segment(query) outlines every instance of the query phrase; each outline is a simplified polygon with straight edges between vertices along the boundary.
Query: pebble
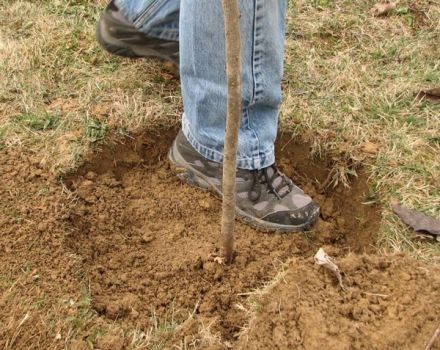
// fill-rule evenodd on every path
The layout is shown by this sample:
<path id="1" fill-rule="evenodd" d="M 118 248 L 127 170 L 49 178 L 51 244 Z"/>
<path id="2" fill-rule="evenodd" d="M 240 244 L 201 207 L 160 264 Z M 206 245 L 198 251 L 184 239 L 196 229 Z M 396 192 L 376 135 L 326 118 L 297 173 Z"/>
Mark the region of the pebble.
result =
<path id="1" fill-rule="evenodd" d="M 41 233 L 47 231 L 48 227 L 47 223 L 43 222 L 40 222 L 37 226 L 37 230 Z"/>
<path id="2" fill-rule="evenodd" d="M 141 242 L 144 243 L 148 243 L 152 242 L 155 238 L 155 236 L 150 233 L 149 233 L 142 235 Z"/>
<path id="3" fill-rule="evenodd" d="M 96 178 L 97 174 L 92 171 L 90 171 L 86 173 L 85 178 L 88 180 L 94 180 Z"/>

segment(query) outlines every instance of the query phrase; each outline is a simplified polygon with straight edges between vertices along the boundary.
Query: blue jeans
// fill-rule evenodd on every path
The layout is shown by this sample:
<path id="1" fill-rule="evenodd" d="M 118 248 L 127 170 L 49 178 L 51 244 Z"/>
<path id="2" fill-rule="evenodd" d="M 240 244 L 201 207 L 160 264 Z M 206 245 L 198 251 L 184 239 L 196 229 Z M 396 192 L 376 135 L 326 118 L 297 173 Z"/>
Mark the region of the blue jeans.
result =
<path id="1" fill-rule="evenodd" d="M 227 88 L 225 66 L 224 30 L 223 13 L 220 0 L 115 0 L 118 6 L 124 14 L 141 31 L 153 37 L 179 41 L 180 53 L 180 72 L 184 110 L 182 121 L 182 129 L 189 142 L 203 156 L 213 161 L 222 162 L 226 112 Z M 237 167 L 245 169 L 261 169 L 273 164 L 275 160 L 274 147 L 277 130 L 279 105 L 281 101 L 281 81 L 283 72 L 285 0 L 240 0 L 242 52 L 242 112 L 237 159 Z"/>

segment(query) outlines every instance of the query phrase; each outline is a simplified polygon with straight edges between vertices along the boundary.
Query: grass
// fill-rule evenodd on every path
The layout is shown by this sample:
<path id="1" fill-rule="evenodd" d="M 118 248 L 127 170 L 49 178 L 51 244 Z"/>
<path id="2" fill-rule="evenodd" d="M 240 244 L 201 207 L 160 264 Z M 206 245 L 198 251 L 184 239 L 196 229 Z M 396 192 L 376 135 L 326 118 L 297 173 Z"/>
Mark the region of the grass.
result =
<path id="1" fill-rule="evenodd" d="M 371 173 L 370 180 L 371 192 L 383 208 L 383 220 L 382 224 L 383 248 L 396 252 L 409 251 L 416 257 L 422 259 L 438 259 L 440 251 L 438 244 L 421 243 L 409 239 L 409 231 L 397 221 L 388 206 L 393 200 L 436 217 L 440 216 L 440 188 L 437 180 L 440 174 L 438 134 L 440 127 L 440 104 L 414 99 L 418 91 L 440 85 L 440 48 L 433 44 L 440 37 L 440 5 L 421 1 L 416 3 L 400 2 L 398 8 L 390 17 L 376 19 L 367 13 L 374 2 L 362 1 L 351 4 L 345 1 L 296 1 L 290 3 L 289 19 L 287 27 L 287 53 L 284 89 L 285 99 L 282 110 L 281 127 L 294 131 L 298 136 L 312 142 L 315 154 L 329 153 L 335 157 L 339 181 L 350 177 L 349 173 L 360 163 Z M 369 154 L 365 152 L 366 144 L 375 144 L 375 152 Z"/>
<path id="2" fill-rule="evenodd" d="M 440 85 L 440 2 L 424 0 L 413 2 L 403 0 L 389 17 L 375 18 L 368 13 L 375 1 L 317 0 L 297 0 L 288 4 L 285 71 L 283 86 L 284 98 L 280 113 L 280 127 L 293 132 L 298 138 L 311 143 L 314 155 L 327 155 L 334 159 L 334 181 L 348 183 L 360 164 L 369 171 L 371 200 L 382 204 L 381 249 L 387 252 L 408 252 L 417 259 L 439 261 L 440 245 L 412 239 L 411 233 L 390 211 L 390 203 L 395 201 L 440 218 L 440 130 L 440 104 L 414 99 L 418 91 Z M 94 26 L 106 1 L 65 0 L 43 1 L 0 0 L 0 145 L 0 150 L 17 147 L 37 156 L 40 164 L 58 176 L 76 168 L 90 148 L 105 140 L 109 132 L 128 134 L 146 129 L 179 124 L 182 102 L 178 83 L 161 64 L 151 60 L 131 60 L 110 56 L 101 50 L 94 37 Z M 63 329 L 68 336 L 66 342 L 77 334 L 85 334 L 85 342 L 92 343 L 107 331 L 124 332 L 127 339 L 132 339 L 131 348 L 142 348 L 151 338 L 136 330 L 127 331 L 98 324 L 88 329 L 89 323 L 96 318 L 87 302 L 87 294 L 80 288 L 74 308 L 61 299 L 55 306 L 48 303 L 48 296 L 41 293 L 17 306 L 17 315 L 11 315 L 7 328 L 19 331 L 24 322 L 35 321 L 35 310 L 46 309 L 49 330 Z M 216 336 L 209 333 L 209 325 L 200 328 L 205 337 L 215 342 Z M 1 276 L 0 286 L 11 289 L 10 276 Z M 167 326 L 158 322 L 157 331 Z M 8 291 L 7 297 L 18 303 Z"/>
<path id="3" fill-rule="evenodd" d="M 177 124 L 181 111 L 178 84 L 171 75 L 162 70 L 162 65 L 152 61 L 142 61 L 126 60 L 108 55 L 101 50 L 95 39 L 94 27 L 104 2 L 94 3 L 83 1 L 45 1 L 37 3 L 22 1 L 1 1 L 0 24 L 1 28 L 0 71 L 2 78 L 0 82 L 0 106 L 1 144 L 8 146 L 20 145 L 33 152 L 40 153 L 43 161 L 54 173 L 65 172 L 76 167 L 92 143 L 103 138 L 106 130 L 120 128 L 129 133 L 144 127 Z M 57 116 L 58 123 L 45 126 L 44 121 L 50 116 Z"/>
<path id="4" fill-rule="evenodd" d="M 241 331 L 237 336 L 241 339 L 246 339 L 248 335 L 250 329 L 258 316 L 262 311 L 262 302 L 265 297 L 270 297 L 274 288 L 283 282 L 285 283 L 284 279 L 288 272 L 288 268 L 291 263 L 296 260 L 293 258 L 279 264 L 276 275 L 269 281 L 259 288 L 246 294 L 248 297 L 246 301 L 245 305 L 241 304 L 237 305 L 237 309 L 238 308 L 247 314 L 248 321 L 246 325 L 242 327 Z"/>

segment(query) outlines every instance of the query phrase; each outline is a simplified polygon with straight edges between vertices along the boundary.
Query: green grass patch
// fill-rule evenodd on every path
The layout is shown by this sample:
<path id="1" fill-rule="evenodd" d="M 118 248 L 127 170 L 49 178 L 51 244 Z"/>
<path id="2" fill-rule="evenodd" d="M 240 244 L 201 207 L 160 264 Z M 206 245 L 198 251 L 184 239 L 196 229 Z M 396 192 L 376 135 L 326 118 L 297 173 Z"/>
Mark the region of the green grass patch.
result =
<path id="1" fill-rule="evenodd" d="M 44 112 L 25 112 L 15 116 L 13 120 L 16 123 L 26 128 L 36 131 L 42 131 L 54 129 L 58 127 L 60 122 L 60 115 L 56 113 Z"/>
<path id="2" fill-rule="evenodd" d="M 88 141 L 93 143 L 103 139 L 105 135 L 108 130 L 108 126 L 104 123 L 98 120 L 92 118 L 88 118 L 86 122 L 86 128 L 85 137 L 86 137 Z"/>

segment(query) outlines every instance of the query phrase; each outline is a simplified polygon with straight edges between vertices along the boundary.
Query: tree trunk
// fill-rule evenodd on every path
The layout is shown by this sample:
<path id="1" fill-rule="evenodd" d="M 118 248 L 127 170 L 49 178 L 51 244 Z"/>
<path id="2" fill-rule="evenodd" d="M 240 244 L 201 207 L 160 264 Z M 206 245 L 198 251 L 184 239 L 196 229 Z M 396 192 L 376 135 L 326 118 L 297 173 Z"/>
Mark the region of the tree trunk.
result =
<path id="1" fill-rule="evenodd" d="M 236 168 L 236 159 L 240 121 L 241 111 L 241 72 L 240 59 L 241 55 L 240 32 L 240 14 L 237 0 L 222 0 L 223 12 L 224 12 L 226 59 L 227 83 L 228 89 L 226 129 L 224 147 L 223 176 L 222 193 L 223 191 L 222 216 L 221 235 L 222 253 L 226 263 L 231 263 L 233 259 L 234 243 L 235 208 Z"/>

